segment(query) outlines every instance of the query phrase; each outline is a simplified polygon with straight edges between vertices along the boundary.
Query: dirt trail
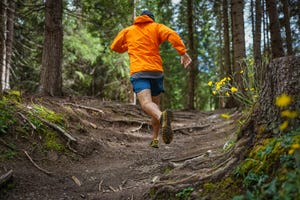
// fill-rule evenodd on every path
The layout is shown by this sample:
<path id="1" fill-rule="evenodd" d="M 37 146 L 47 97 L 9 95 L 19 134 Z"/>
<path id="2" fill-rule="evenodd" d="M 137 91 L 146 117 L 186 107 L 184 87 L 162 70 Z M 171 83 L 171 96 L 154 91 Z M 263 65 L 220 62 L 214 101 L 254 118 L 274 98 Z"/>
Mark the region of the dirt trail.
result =
<path id="1" fill-rule="evenodd" d="M 14 169 L 14 188 L 0 197 L 4 199 L 49 199 L 53 200 L 64 199 L 91 199 L 108 200 L 147 199 L 151 197 L 147 194 L 151 188 L 164 185 L 173 180 L 176 182 L 178 178 L 187 177 L 199 171 L 199 176 L 203 175 L 218 164 L 218 157 L 225 143 L 234 138 L 235 124 L 235 118 L 238 114 L 228 110 L 209 112 L 200 112 L 174 111 L 174 117 L 173 128 L 175 132 L 174 141 L 169 145 L 164 145 L 161 139 L 158 150 L 148 146 L 151 139 L 151 132 L 149 124 L 149 119 L 138 106 L 113 103 L 106 103 L 91 99 L 77 100 L 71 103 L 61 99 L 57 99 L 42 102 L 45 106 L 67 115 L 69 120 L 69 132 L 78 139 L 78 143 L 70 146 L 78 152 L 68 155 L 52 152 L 42 154 L 33 150 L 29 152 L 33 160 L 42 168 L 54 174 L 47 175 L 36 168 L 24 154 L 20 154 L 15 160 L 1 163 L 0 171 L 2 175 L 5 170 Z M 230 119 L 222 119 L 219 114 L 227 112 L 233 114 Z M 98 109 L 104 112 L 89 109 L 79 106 L 85 106 Z"/>

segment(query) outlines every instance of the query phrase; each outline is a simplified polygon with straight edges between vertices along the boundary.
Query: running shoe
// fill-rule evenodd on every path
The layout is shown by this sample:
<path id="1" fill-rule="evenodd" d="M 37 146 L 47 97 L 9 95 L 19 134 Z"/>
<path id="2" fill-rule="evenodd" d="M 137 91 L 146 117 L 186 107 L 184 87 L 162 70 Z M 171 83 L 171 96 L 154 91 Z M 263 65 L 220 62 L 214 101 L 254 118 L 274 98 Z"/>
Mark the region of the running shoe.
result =
<path id="1" fill-rule="evenodd" d="M 172 116 L 172 112 L 171 111 L 167 109 L 168 110 L 163 111 L 160 119 L 161 129 L 162 134 L 162 138 L 165 144 L 170 144 L 172 142 L 173 138 L 173 131 L 171 127 Z"/>
<path id="2" fill-rule="evenodd" d="M 154 148 L 158 148 L 158 144 L 159 140 L 157 139 L 153 139 L 150 144 L 150 146 Z"/>

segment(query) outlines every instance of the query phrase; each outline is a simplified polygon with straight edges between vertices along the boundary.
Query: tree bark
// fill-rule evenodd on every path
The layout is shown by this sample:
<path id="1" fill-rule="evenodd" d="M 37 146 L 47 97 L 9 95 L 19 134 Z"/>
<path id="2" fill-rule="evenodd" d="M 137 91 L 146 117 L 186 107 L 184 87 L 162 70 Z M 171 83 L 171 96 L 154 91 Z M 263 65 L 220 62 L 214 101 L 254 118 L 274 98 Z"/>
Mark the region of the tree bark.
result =
<path id="1" fill-rule="evenodd" d="M 243 13 L 244 5 L 244 1 L 242 0 L 232 0 L 231 3 L 232 26 L 232 34 L 233 40 L 232 38 L 233 52 L 233 72 L 232 76 L 233 76 L 235 83 L 240 91 L 244 91 L 243 81 L 240 72 L 246 56 L 245 49 L 245 42 L 244 21 Z M 232 106 L 230 107 L 233 107 L 240 106 L 240 102 L 234 101 Z"/>
<path id="2" fill-rule="evenodd" d="M 1 15 L 1 24 L 0 43 L 0 67 L 0 79 L 1 84 L 0 82 L 1 89 L 0 87 L 1 92 L 1 96 L 2 96 L 2 92 L 5 86 L 5 71 L 6 63 L 6 42 L 7 28 L 6 24 L 7 20 L 7 0 L 2 0 L 1 4 L 0 5 L 1 11 L 0 9 Z"/>
<path id="3" fill-rule="evenodd" d="M 194 110 L 195 88 L 195 81 L 197 73 L 197 58 L 194 45 L 194 38 L 193 15 L 193 0 L 189 0 L 187 1 L 188 21 L 188 42 L 190 50 L 191 60 L 192 58 L 192 63 L 190 64 L 189 77 L 188 92 L 189 96 L 188 105 L 188 109 Z"/>
<path id="4" fill-rule="evenodd" d="M 266 58 L 270 58 L 271 51 L 270 48 L 270 43 L 269 34 L 270 32 L 268 27 L 269 27 L 267 12 L 266 3 L 265 1 L 262 1 L 263 19 L 262 17 L 263 21 L 263 24 L 262 22 L 263 26 L 263 53 Z"/>
<path id="5" fill-rule="evenodd" d="M 2 16 L 3 5 L 4 4 L 0 3 L 0 28 L 1 26 L 0 31 L 0 100 L 2 97 L 2 69 L 3 71 L 2 66 L 3 50 L 3 32 L 4 34 L 3 27 L 4 29 L 3 22 L 3 14 Z"/>
<path id="6" fill-rule="evenodd" d="M 255 25 L 253 41 L 254 54 L 255 68 L 256 66 L 255 76 L 258 81 L 259 86 L 262 80 L 261 75 L 262 75 L 261 62 L 261 32 L 262 14 L 262 9 L 261 0 L 255 0 Z"/>
<path id="7" fill-rule="evenodd" d="M 224 72 L 227 77 L 231 76 L 232 74 L 231 58 L 230 49 L 230 43 L 229 30 L 230 30 L 228 14 L 228 0 L 223 0 L 223 13 L 224 39 L 224 50 L 225 72 Z M 224 106 L 221 106 L 227 108 L 234 107 L 235 105 L 233 97 L 232 96 L 228 98 Z"/>
<path id="8" fill-rule="evenodd" d="M 282 0 L 283 6 L 284 18 L 284 22 L 286 37 L 287 53 L 287 55 L 294 55 L 293 50 L 292 43 L 292 39 L 290 23 L 290 13 L 288 0 Z"/>
<path id="9" fill-rule="evenodd" d="M 281 117 L 281 111 L 288 109 L 292 111 L 297 111 L 299 115 L 300 101 L 300 56 L 290 56 L 288 57 L 284 57 L 273 59 L 269 65 L 267 65 L 266 70 L 264 76 L 264 82 L 262 86 L 258 102 L 255 108 L 249 124 L 252 124 L 253 127 L 247 127 L 244 129 L 248 129 L 252 135 L 255 129 L 259 135 L 259 133 L 267 137 L 271 136 L 263 133 L 282 133 L 279 129 L 280 124 L 287 119 Z M 291 104 L 289 106 L 281 108 L 275 105 L 276 98 L 284 93 L 289 96 L 293 99 Z M 300 126 L 300 119 L 299 117 L 295 119 L 290 119 L 289 125 L 288 129 L 293 129 Z"/>
<path id="10" fill-rule="evenodd" d="M 14 35 L 14 26 L 15 8 L 15 2 L 14 0 L 10 0 L 9 3 L 7 13 L 7 33 L 6 52 L 6 65 L 5 70 L 6 68 L 5 75 L 5 88 L 3 89 L 10 89 L 10 73 L 11 65 L 12 51 Z"/>
<path id="11" fill-rule="evenodd" d="M 253 47 L 254 49 L 254 45 L 255 29 L 255 16 L 256 18 L 255 5 L 254 0 L 250 0 L 250 14 L 251 24 L 251 28 L 252 32 L 251 30 L 253 41 Z"/>
<path id="12" fill-rule="evenodd" d="M 62 16 L 62 0 L 46 0 L 45 21 L 44 41 L 42 61 L 42 68 L 40 82 L 40 87 L 39 89 L 42 94 L 53 96 L 62 96 L 62 51 L 63 39 Z"/>
<path id="13" fill-rule="evenodd" d="M 280 28 L 277 9 L 276 2 L 276 0 L 266 0 L 267 11 L 269 15 L 270 25 L 271 41 L 271 45 L 272 57 L 275 58 L 281 57 L 284 56 L 283 46 L 282 43 L 282 39 L 280 33 L 281 33 Z"/>

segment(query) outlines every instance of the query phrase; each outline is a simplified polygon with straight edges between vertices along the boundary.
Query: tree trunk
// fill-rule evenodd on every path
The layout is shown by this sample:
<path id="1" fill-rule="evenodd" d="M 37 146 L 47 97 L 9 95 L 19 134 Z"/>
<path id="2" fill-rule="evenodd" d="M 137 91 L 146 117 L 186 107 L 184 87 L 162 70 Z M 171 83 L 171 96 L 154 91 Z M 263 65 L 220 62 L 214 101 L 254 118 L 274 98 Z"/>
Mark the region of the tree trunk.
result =
<path id="1" fill-rule="evenodd" d="M 128 98 L 130 103 L 134 105 L 136 105 L 137 101 L 137 96 L 135 92 L 134 93 L 133 88 L 131 84 L 130 85 L 129 90 L 128 95 L 129 93 L 129 98 Z M 134 0 L 133 3 L 133 20 L 132 20 L 133 22 L 136 17 L 136 12 L 137 4 L 136 0 Z"/>
<path id="2" fill-rule="evenodd" d="M 6 83 L 5 84 L 6 59 L 6 46 L 7 28 L 7 24 L 6 26 L 7 18 L 7 0 L 2 0 L 1 5 L 0 3 L 1 9 L 1 23 L 0 44 L 1 44 L 0 51 L 0 73 L 1 86 L 0 91 L 1 89 L 1 94 L 2 96 L 2 92 L 5 87 Z"/>
<path id="3" fill-rule="evenodd" d="M 62 16 L 62 0 L 46 0 L 45 21 L 44 41 L 42 61 L 42 68 L 40 82 L 40 87 L 39 89 L 42 94 L 54 96 L 62 96 L 62 49 L 63 39 Z"/>
<path id="4" fill-rule="evenodd" d="M 263 19 L 263 52 L 264 56 L 268 59 L 270 58 L 270 51 L 271 53 L 270 47 L 269 30 L 268 20 L 266 5 L 265 1 L 264 0 L 262 1 Z"/>
<path id="5" fill-rule="evenodd" d="M 229 32 L 230 26 L 229 28 L 228 11 L 228 0 L 223 0 L 223 11 L 224 35 L 224 54 L 226 70 L 226 75 L 228 75 L 232 74 L 231 67 L 230 50 L 230 45 Z"/>
<path id="6" fill-rule="evenodd" d="M 290 23 L 290 16 L 289 5 L 288 0 L 282 0 L 283 6 L 284 18 L 284 22 L 286 37 L 287 53 L 287 55 L 294 55 L 292 45 L 292 39 Z"/>
<path id="7" fill-rule="evenodd" d="M 283 46 L 282 43 L 282 39 L 280 33 L 280 28 L 277 10 L 276 4 L 276 0 L 266 0 L 267 10 L 267 11 L 269 15 L 270 25 L 271 41 L 271 45 L 272 57 L 275 58 L 281 57 L 284 56 Z"/>
<path id="8" fill-rule="evenodd" d="M 261 75 L 262 75 L 261 62 L 261 32 L 262 14 L 262 9 L 261 0 L 255 0 L 255 20 L 254 37 L 253 42 L 254 54 L 255 68 L 256 66 L 255 76 L 257 81 L 258 79 L 258 84 L 259 86 L 262 80 Z"/>
<path id="9" fill-rule="evenodd" d="M 224 50 L 225 68 L 225 72 L 224 72 L 227 77 L 231 76 L 233 74 L 232 71 L 231 62 L 230 47 L 230 43 L 229 30 L 230 30 L 228 14 L 228 0 L 223 0 L 223 17 L 224 35 Z M 232 96 L 227 99 L 224 106 L 221 106 L 227 108 L 234 107 L 235 105 L 235 101 Z"/>
<path id="10" fill-rule="evenodd" d="M 5 70 L 6 68 L 5 75 L 5 89 L 10 89 L 10 74 L 11 64 L 12 52 L 14 33 L 14 26 L 15 8 L 15 1 L 13 0 L 11 1 L 9 1 L 9 6 L 7 12 L 7 33 L 6 52 L 6 65 Z"/>
<path id="11" fill-rule="evenodd" d="M 254 0 L 250 0 L 250 14 L 251 22 L 251 26 L 252 32 L 251 30 L 253 41 L 253 47 L 254 49 L 254 45 L 255 31 L 255 16 L 256 18 L 255 5 Z"/>
<path id="12" fill-rule="evenodd" d="M 191 56 L 192 62 L 190 65 L 189 81 L 188 88 L 189 99 L 188 102 L 188 109 L 194 110 L 195 88 L 195 81 L 197 73 L 197 58 L 196 53 L 194 47 L 194 38 L 193 15 L 193 0 L 188 0 L 187 2 L 187 6 L 188 24 L 188 42 L 190 50 L 190 54 Z"/>
<path id="13" fill-rule="evenodd" d="M 1 26 L 0 31 L 0 100 L 2 97 L 2 71 L 3 71 L 2 67 L 3 49 L 3 35 L 4 31 L 3 28 L 4 30 L 3 21 L 3 6 L 2 2 L 0 4 L 0 28 Z"/>
<path id="14" fill-rule="evenodd" d="M 232 26 L 232 35 L 233 39 L 232 43 L 233 47 L 233 73 L 232 75 L 234 79 L 235 83 L 240 91 L 244 91 L 243 81 L 240 72 L 246 56 L 245 49 L 245 40 L 244 23 L 244 19 L 243 14 L 244 4 L 243 0 L 232 0 L 231 4 Z M 235 101 L 233 102 L 232 103 L 232 107 L 240 106 L 240 102 Z"/>
<path id="15" fill-rule="evenodd" d="M 280 112 L 285 109 L 288 109 L 292 111 L 298 111 L 299 113 L 300 103 L 300 57 L 292 56 L 287 57 L 283 57 L 272 60 L 270 64 L 267 67 L 264 76 L 264 82 L 261 90 L 260 95 L 257 106 L 251 119 L 255 122 L 255 130 L 264 130 L 264 132 L 280 132 L 279 127 L 280 125 L 285 119 L 280 116 Z M 285 94 L 293 98 L 292 104 L 286 107 L 281 108 L 275 105 L 276 98 L 283 94 Z M 299 117 L 290 122 L 288 127 L 292 129 L 300 125 Z"/>

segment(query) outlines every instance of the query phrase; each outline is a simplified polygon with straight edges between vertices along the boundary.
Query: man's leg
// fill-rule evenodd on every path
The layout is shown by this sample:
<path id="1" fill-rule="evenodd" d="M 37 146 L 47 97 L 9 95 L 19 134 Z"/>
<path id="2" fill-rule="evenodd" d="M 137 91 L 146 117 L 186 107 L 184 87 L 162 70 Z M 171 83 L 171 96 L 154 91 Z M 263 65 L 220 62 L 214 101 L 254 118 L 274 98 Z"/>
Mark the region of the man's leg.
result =
<path id="1" fill-rule="evenodd" d="M 158 138 L 158 136 L 160 124 L 159 120 L 162 113 L 159 108 L 160 96 L 160 95 L 153 97 L 152 98 L 150 89 L 145 89 L 136 94 L 138 98 L 142 108 L 147 114 L 151 116 L 151 121 L 153 129 L 153 139 Z"/>
<path id="2" fill-rule="evenodd" d="M 159 120 L 161 119 L 157 119 L 152 117 L 151 120 L 152 125 L 153 129 L 153 139 L 158 138 L 160 126 L 160 122 Z M 156 96 L 152 96 L 152 102 L 154 102 L 158 107 L 159 109 L 160 101 L 160 95 Z"/>

